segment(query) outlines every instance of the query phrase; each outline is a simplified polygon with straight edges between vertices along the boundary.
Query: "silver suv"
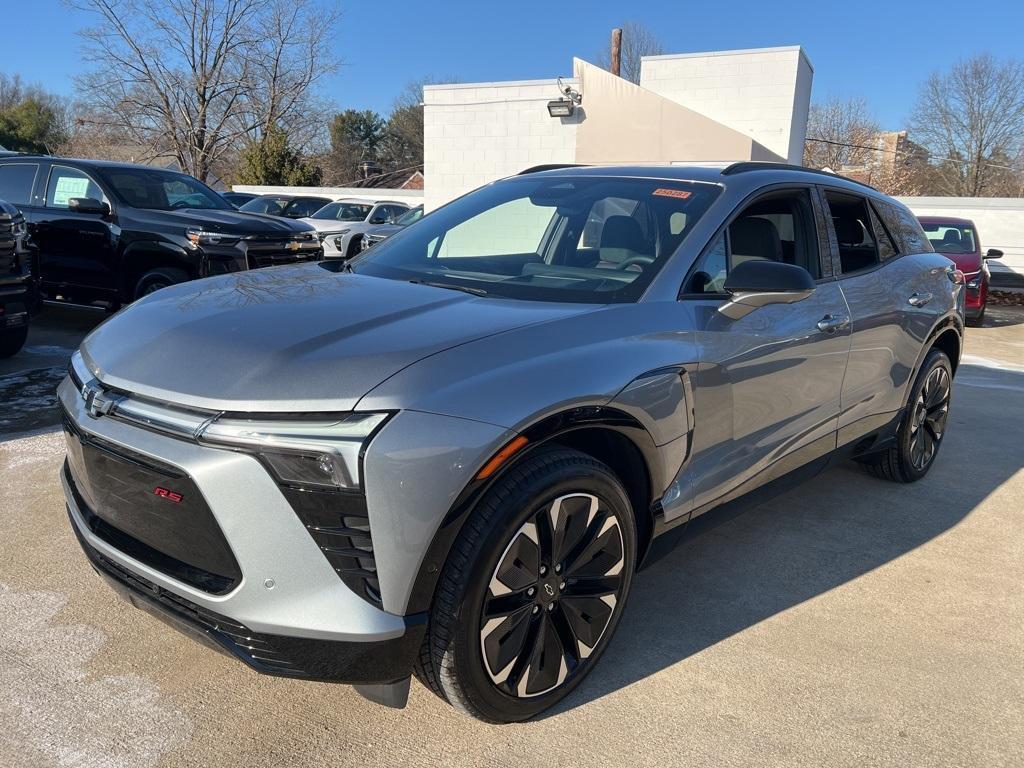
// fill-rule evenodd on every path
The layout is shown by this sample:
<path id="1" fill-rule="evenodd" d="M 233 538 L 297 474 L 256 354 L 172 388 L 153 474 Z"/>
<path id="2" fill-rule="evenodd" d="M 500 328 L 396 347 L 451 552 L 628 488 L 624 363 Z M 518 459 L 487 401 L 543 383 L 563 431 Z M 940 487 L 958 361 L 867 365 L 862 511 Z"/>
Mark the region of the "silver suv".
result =
<path id="1" fill-rule="evenodd" d="M 132 602 L 265 674 L 354 684 L 373 701 L 404 706 L 412 674 L 452 705 L 488 722 L 523 720 L 551 706 L 577 687 L 607 647 L 629 596 L 631 581 L 659 538 L 714 508 L 778 479 L 852 457 L 883 478 L 909 483 L 926 475 L 943 440 L 963 329 L 963 276 L 932 248 L 909 210 L 881 193 L 839 177 L 785 166 L 744 163 L 719 168 L 549 167 L 493 183 L 432 213 L 355 259 L 232 274 L 163 289 L 112 317 L 85 340 L 60 388 L 69 452 L 62 476 L 72 526 L 95 569 Z"/>

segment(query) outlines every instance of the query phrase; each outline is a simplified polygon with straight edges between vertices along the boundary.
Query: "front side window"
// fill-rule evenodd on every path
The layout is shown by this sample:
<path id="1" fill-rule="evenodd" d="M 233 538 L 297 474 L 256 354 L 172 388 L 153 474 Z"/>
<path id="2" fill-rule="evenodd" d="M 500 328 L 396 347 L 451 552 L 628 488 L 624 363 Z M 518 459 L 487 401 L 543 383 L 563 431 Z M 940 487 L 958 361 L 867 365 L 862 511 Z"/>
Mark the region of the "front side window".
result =
<path id="1" fill-rule="evenodd" d="M 827 191 L 825 195 L 838 246 L 842 274 L 846 275 L 872 268 L 881 262 L 876 239 L 873 232 L 866 200 L 862 197 L 835 192 Z"/>
<path id="2" fill-rule="evenodd" d="M 687 181 L 601 177 L 524 177 L 493 184 L 459 199 L 375 246 L 351 263 L 355 271 L 376 276 L 433 283 L 474 292 L 532 300 L 567 301 L 607 303 L 636 300 L 721 191 L 717 185 Z M 595 221 L 600 218 L 600 231 L 595 231 Z"/>
<path id="3" fill-rule="evenodd" d="M 286 207 L 285 212 L 286 216 L 294 218 L 300 218 L 312 216 L 317 211 L 321 209 L 326 201 L 320 198 L 299 198 L 292 201 L 290 205 Z"/>
<path id="4" fill-rule="evenodd" d="M 232 210 L 232 206 L 217 193 L 193 177 L 177 172 L 140 168 L 116 168 L 103 171 L 102 176 L 115 196 L 132 208 L 156 210 L 206 209 Z"/>
<path id="5" fill-rule="evenodd" d="M 75 198 L 91 198 L 104 202 L 108 202 L 102 190 L 96 182 L 82 171 L 61 165 L 54 165 L 51 170 L 47 187 L 45 205 L 52 208 L 68 208 L 70 199 Z"/>
<path id="6" fill-rule="evenodd" d="M 687 294 L 721 294 L 730 271 L 743 262 L 754 260 L 778 261 L 803 267 L 816 279 L 821 276 L 817 231 L 814 222 L 814 211 L 808 190 L 788 190 L 767 194 L 742 210 L 701 255 L 691 272 L 683 291 Z"/>
<path id="7" fill-rule="evenodd" d="M 257 197 L 241 206 L 239 210 L 252 213 L 276 215 L 283 215 L 285 208 L 289 202 L 288 198 L 266 197 Z"/>
<path id="8" fill-rule="evenodd" d="M 38 164 L 30 163 L 11 163 L 0 166 L 0 199 L 16 205 L 25 205 L 30 204 L 33 185 L 38 169 Z"/>
<path id="9" fill-rule="evenodd" d="M 423 214 L 423 207 L 417 207 L 403 213 L 394 223 L 401 226 L 407 226 L 419 220 Z"/>

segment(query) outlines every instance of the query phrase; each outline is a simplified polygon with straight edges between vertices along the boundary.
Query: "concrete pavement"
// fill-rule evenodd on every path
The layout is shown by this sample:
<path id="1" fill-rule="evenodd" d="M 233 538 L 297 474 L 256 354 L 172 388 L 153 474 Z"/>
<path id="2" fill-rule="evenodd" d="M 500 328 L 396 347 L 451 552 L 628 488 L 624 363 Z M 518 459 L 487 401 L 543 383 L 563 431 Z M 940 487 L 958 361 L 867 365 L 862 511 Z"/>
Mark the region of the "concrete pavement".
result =
<path id="1" fill-rule="evenodd" d="M 64 451 L 58 432 L 0 441 L 0 766 L 394 766 L 398 765 L 543 766 L 1015 766 L 1024 756 L 1024 485 L 1024 311 L 991 309 L 987 328 L 968 329 L 967 354 L 956 379 L 949 434 L 930 476 L 916 485 L 900 486 L 872 479 L 850 464 L 830 471 L 796 489 L 745 512 L 707 515 L 674 553 L 640 575 L 613 645 L 591 677 L 560 709 L 533 723 L 488 727 L 456 713 L 415 682 L 408 709 L 398 711 L 372 706 L 346 687 L 264 678 L 182 637 L 116 598 L 90 570 L 69 529 L 56 474 Z"/>

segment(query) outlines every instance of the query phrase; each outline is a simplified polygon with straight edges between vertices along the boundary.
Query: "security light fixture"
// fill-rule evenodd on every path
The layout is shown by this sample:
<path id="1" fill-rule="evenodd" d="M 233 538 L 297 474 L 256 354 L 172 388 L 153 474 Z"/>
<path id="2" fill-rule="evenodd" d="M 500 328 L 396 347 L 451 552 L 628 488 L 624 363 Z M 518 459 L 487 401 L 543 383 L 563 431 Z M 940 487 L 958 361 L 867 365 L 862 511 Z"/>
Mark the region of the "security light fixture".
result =
<path id="1" fill-rule="evenodd" d="M 572 116 L 575 106 L 573 101 L 566 99 L 558 99 L 547 102 L 547 108 L 550 116 L 560 118 Z"/>

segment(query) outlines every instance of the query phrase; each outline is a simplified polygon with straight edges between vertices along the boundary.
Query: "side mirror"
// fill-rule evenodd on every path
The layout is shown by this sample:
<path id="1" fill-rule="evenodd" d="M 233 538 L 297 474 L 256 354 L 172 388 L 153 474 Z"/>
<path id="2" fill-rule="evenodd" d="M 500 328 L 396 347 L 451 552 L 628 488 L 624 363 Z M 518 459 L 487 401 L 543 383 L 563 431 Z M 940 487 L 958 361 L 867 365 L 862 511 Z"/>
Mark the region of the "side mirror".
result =
<path id="1" fill-rule="evenodd" d="M 989 249 L 986 253 L 983 258 L 986 259 L 1001 259 L 1004 255 L 1004 251 L 997 249 Z"/>
<path id="2" fill-rule="evenodd" d="M 106 216 L 110 214 L 110 208 L 108 204 L 94 198 L 70 198 L 68 201 L 68 207 L 70 211 L 86 214 L 97 214 L 102 216 Z"/>
<path id="3" fill-rule="evenodd" d="M 378 215 L 371 218 L 369 222 L 371 224 L 377 225 L 382 224 L 388 223 L 386 218 Z"/>
<path id="4" fill-rule="evenodd" d="M 799 266 L 769 260 L 753 259 L 737 264 L 729 273 L 723 289 L 732 296 L 718 311 L 732 319 L 740 319 L 759 307 L 773 304 L 794 303 L 809 297 L 815 289 L 814 280 L 807 270 Z"/>

